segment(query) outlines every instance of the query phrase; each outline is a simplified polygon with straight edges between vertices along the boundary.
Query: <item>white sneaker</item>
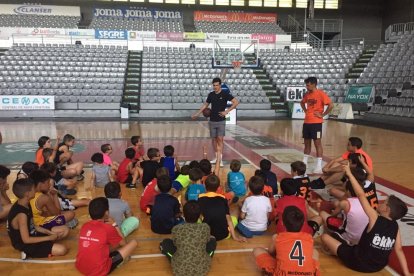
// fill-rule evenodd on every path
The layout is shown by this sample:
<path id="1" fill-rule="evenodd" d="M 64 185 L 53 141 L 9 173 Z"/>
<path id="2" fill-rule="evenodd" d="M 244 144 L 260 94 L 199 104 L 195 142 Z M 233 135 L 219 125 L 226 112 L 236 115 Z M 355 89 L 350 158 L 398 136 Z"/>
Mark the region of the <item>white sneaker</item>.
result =
<path id="1" fill-rule="evenodd" d="M 322 168 L 320 167 L 315 167 L 315 169 L 313 171 L 314 174 L 323 174 Z"/>
<path id="2" fill-rule="evenodd" d="M 217 162 L 217 158 L 214 158 L 214 159 L 210 161 L 210 163 L 215 164 Z"/>
<path id="3" fill-rule="evenodd" d="M 223 161 L 221 159 L 220 163 L 220 167 L 224 167 Z"/>

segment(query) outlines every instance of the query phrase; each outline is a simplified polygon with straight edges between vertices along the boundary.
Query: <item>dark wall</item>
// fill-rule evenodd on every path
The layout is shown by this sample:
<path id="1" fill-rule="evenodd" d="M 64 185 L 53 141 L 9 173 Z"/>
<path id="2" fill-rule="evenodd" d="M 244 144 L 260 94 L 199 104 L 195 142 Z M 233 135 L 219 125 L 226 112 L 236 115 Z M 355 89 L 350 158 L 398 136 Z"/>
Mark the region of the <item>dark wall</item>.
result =
<path id="1" fill-rule="evenodd" d="M 384 33 L 388 26 L 393 24 L 400 23 L 414 22 L 414 0 L 385 0 L 385 10 L 383 18 L 383 27 Z"/>

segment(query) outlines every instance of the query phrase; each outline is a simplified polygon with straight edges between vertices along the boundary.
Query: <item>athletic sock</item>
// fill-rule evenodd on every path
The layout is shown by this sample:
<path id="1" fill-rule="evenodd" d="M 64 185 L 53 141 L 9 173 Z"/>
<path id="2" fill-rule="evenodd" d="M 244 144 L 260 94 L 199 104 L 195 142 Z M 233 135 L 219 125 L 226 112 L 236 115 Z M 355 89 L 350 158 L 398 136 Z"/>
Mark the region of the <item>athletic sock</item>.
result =
<path id="1" fill-rule="evenodd" d="M 319 168 L 323 167 L 322 166 L 322 157 L 318 157 L 317 159 L 317 163 L 316 167 Z"/>
<path id="2" fill-rule="evenodd" d="M 307 165 L 309 156 L 310 155 L 304 154 L 303 160 L 303 164 L 304 162 L 306 166 Z"/>

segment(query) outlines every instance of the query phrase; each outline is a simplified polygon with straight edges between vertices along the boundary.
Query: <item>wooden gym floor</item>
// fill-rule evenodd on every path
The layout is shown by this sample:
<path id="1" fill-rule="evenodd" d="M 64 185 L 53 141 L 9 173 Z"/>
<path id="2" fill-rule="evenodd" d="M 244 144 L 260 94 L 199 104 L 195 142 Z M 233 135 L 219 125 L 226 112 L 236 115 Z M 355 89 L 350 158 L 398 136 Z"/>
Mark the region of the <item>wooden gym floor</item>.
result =
<path id="1" fill-rule="evenodd" d="M 0 130 L 3 135 L 3 143 L 0 147 L 0 163 L 16 168 L 24 162 L 33 160 L 37 139 L 44 134 L 52 138 L 69 133 L 76 137 L 75 159 L 90 163 L 90 156 L 95 152 L 99 152 L 100 144 L 111 143 L 114 149 L 113 160 L 121 161 L 124 149 L 129 145 L 129 138 L 133 135 L 142 135 L 145 148 L 156 147 L 162 152 L 163 146 L 170 144 L 174 146 L 180 162 L 200 160 L 202 156 L 202 147 L 206 145 L 211 159 L 213 154 L 206 121 L 144 122 L 122 122 L 116 121 L 78 122 L 15 121 L 0 123 Z M 220 178 L 225 181 L 231 159 L 239 159 L 243 161 L 242 170 L 248 179 L 254 172 L 262 158 L 269 158 L 273 163 L 273 170 L 278 174 L 278 180 L 288 176 L 290 162 L 302 159 L 303 142 L 301 136 L 302 121 L 287 120 L 275 121 L 239 121 L 237 126 L 227 126 L 224 155 L 225 165 L 220 174 Z M 345 151 L 348 137 L 357 136 L 363 139 L 365 151 L 373 157 L 375 174 L 382 182 L 392 188 L 397 187 L 400 192 L 407 192 L 411 199 L 414 191 L 412 163 L 414 135 L 405 133 L 332 121 L 327 121 L 324 125 L 323 141 L 325 161 L 338 156 Z M 138 205 L 142 187 L 132 190 L 123 188 L 122 198 L 128 201 L 134 214 L 139 217 L 141 223 L 139 229 L 130 235 L 128 239 L 134 238 L 138 240 L 138 246 L 131 260 L 113 273 L 115 275 L 171 275 L 171 270 L 167 259 L 159 254 L 158 245 L 160 241 L 168 236 L 151 233 L 149 218 L 140 212 Z M 31 273 L 38 275 L 45 273 L 56 275 L 78 275 L 73 262 L 77 252 L 77 239 L 80 226 L 73 230 L 67 240 L 63 241 L 70 249 L 67 256 L 52 259 L 21 261 L 20 254 L 11 247 L 4 222 L 0 222 L 0 271 L 5 275 L 21 275 Z M 259 275 L 250 251 L 253 247 L 262 246 L 267 247 L 275 227 L 273 223 L 265 235 L 251 239 L 244 243 L 239 243 L 232 240 L 220 241 L 211 268 L 210 275 Z M 326 275 L 356 275 L 360 274 L 346 268 L 334 257 L 328 256 L 320 252 L 321 274 Z M 89 180 L 90 171 L 87 164 L 85 180 L 79 183 L 77 197 L 93 198 L 104 194 L 99 188 L 87 193 L 83 187 L 84 182 Z M 75 211 L 81 224 L 88 220 L 87 208 L 81 208 Z M 15 169 L 9 179 L 10 185 L 14 181 L 16 172 Z M 375 275 L 387 275 L 391 273 L 385 269 Z M 320 240 L 316 237 L 315 244 L 317 249 L 320 245 Z M 311 171 L 313 167 L 313 159 L 309 165 Z M 10 190 L 10 197 L 14 198 Z"/>

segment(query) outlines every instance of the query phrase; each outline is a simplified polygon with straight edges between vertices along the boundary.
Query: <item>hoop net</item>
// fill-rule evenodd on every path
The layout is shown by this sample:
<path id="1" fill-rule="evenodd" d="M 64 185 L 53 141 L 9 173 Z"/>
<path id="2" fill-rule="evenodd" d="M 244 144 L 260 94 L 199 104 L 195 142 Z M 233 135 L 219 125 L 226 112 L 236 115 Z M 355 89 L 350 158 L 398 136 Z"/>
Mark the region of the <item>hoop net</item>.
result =
<path id="1" fill-rule="evenodd" d="M 234 70 L 235 73 L 240 73 L 241 71 L 241 69 L 242 61 L 232 61 L 232 63 Z"/>

